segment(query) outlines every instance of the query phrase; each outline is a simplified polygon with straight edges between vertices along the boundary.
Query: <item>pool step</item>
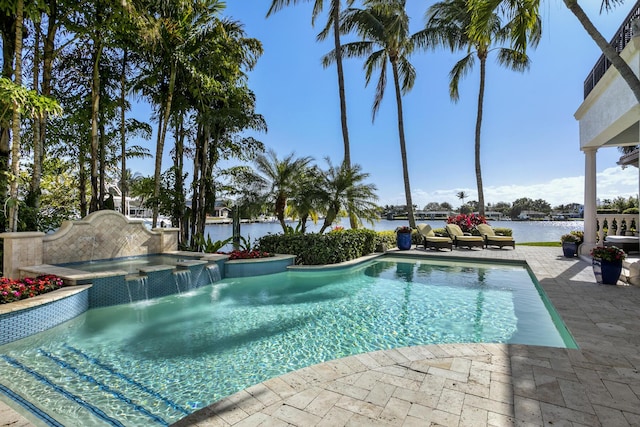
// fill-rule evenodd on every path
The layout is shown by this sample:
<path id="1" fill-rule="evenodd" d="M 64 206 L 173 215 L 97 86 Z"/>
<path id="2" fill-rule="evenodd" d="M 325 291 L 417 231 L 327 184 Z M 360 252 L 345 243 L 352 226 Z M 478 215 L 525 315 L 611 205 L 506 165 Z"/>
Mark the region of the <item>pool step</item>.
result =
<path id="1" fill-rule="evenodd" d="M 83 425 L 110 426 L 118 427 L 128 425 L 163 426 L 186 415 L 191 412 L 135 379 L 131 378 L 93 356 L 71 346 L 66 345 L 55 349 L 39 349 L 32 354 L 18 356 L 8 355 L 0 355 L 0 369 L 9 369 L 14 373 L 17 380 L 9 384 L 0 384 L 0 392 L 19 404 L 48 425 L 55 426 L 68 424 L 72 420 L 81 420 Z M 44 410 L 38 406 L 39 401 L 48 402 L 47 407 L 55 407 L 55 413 L 51 413 L 51 409 Z M 52 400 L 60 403 L 51 405 Z"/>

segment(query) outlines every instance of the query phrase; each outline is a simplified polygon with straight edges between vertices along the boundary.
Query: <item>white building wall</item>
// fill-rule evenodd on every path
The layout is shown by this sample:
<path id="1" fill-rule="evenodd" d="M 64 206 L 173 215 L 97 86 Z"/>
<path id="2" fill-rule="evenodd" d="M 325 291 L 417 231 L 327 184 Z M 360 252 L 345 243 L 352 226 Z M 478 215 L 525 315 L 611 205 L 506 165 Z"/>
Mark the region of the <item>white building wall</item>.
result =
<path id="1" fill-rule="evenodd" d="M 593 147 L 600 147 L 637 122 L 640 115 L 640 107 L 632 92 L 612 65 L 587 97 L 574 115 L 579 122 L 580 134 L 580 148 Z M 634 72 L 638 75 L 640 68 L 640 38 L 634 37 L 630 43 L 626 46 L 621 56 L 631 67 Z"/>

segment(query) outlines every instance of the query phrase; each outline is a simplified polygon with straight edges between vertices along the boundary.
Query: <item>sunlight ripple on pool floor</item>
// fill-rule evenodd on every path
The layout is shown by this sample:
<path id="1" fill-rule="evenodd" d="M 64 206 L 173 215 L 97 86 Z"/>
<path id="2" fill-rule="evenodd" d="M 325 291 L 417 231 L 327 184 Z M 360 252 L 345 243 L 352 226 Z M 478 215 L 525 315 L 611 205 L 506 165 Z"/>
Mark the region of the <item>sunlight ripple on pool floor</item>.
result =
<path id="1" fill-rule="evenodd" d="M 162 298 L 145 305 L 135 304 L 95 309 L 52 330 L 2 347 L 0 352 L 46 377 L 47 381 L 64 389 L 126 425 L 161 425 L 161 420 L 170 423 L 195 410 L 249 386 L 292 370 L 324 361 L 364 352 L 421 344 L 468 342 L 505 342 L 566 347 L 565 343 L 525 267 L 438 263 L 397 258 L 378 261 L 345 271 L 317 273 L 297 272 L 227 280 L 179 295 Z M 25 370 L 14 366 L 6 360 L 1 361 L 0 383 L 15 389 L 17 377 L 22 388 L 19 392 L 64 424 L 71 425 L 80 418 L 84 425 L 105 425 L 91 408 L 72 404 Z M 114 390 L 105 392 L 104 383 Z"/>

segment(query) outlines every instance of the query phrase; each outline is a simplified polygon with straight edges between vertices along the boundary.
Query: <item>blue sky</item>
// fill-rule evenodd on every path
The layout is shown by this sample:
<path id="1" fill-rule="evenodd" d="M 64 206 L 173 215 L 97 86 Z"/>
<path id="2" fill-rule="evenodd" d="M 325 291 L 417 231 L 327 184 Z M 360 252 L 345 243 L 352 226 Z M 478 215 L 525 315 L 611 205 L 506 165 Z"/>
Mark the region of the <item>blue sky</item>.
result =
<path id="1" fill-rule="evenodd" d="M 553 205 L 583 201 L 584 173 L 584 155 L 579 149 L 578 124 L 573 115 L 583 99 L 583 82 L 600 55 L 599 50 L 561 0 L 542 1 L 543 37 L 537 49 L 530 51 L 531 69 L 521 74 L 498 67 L 494 56 L 488 59 L 481 152 L 483 179 L 486 203 L 511 202 L 520 197 L 543 198 Z M 316 36 L 327 19 L 323 15 L 311 26 L 311 2 L 286 8 L 266 19 L 269 1 L 228 0 L 225 15 L 243 23 L 248 36 L 261 40 L 265 51 L 256 68 L 250 73 L 249 84 L 257 98 L 257 109 L 266 119 L 269 131 L 256 136 L 281 157 L 292 152 L 299 156 L 312 156 L 320 166 L 325 167 L 324 157 L 330 157 L 335 165 L 342 160 L 343 153 L 337 83 L 335 67 L 323 69 L 320 58 L 332 49 L 332 41 L 316 42 Z M 421 208 L 428 202 L 446 202 L 460 206 L 456 193 L 462 190 L 470 194 L 469 200 L 477 198 L 473 149 L 479 74 L 478 66 L 460 84 L 460 102 L 453 104 L 448 95 L 448 72 L 465 53 L 441 50 L 415 53 L 411 59 L 417 71 L 417 79 L 412 91 L 403 97 L 405 128 L 413 201 Z M 374 124 L 370 118 L 376 80 L 366 87 L 361 59 L 345 60 L 345 76 L 352 163 L 359 163 L 378 189 L 379 204 L 405 204 L 393 84 L 389 80 L 384 100 Z M 638 170 L 634 167 L 623 170 L 615 164 L 620 155 L 615 148 L 598 150 L 598 198 L 638 195 Z M 634 3 L 628 2 L 609 13 L 599 14 L 600 0 L 590 0 L 581 5 L 605 37 L 611 38 Z M 424 25 L 424 12 L 434 1 L 409 1 L 407 7 L 413 33 Z M 153 165 L 148 161 L 132 166 L 133 170 L 152 175 Z M 170 166 L 168 157 L 163 166 Z"/>

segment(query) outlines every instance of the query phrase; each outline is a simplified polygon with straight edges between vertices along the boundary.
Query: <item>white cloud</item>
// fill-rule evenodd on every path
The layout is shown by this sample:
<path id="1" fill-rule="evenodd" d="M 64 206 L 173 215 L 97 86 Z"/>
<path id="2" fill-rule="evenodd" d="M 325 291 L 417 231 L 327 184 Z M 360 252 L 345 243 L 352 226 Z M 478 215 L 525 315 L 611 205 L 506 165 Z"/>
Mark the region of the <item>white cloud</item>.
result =
<path id="1" fill-rule="evenodd" d="M 544 199 L 553 206 L 575 202 L 584 203 L 584 176 L 569 177 L 556 178 L 546 182 L 530 185 L 506 185 L 485 187 L 485 200 L 489 203 L 494 203 L 502 201 L 510 203 L 519 198 L 526 197 L 533 199 Z M 613 199 L 619 196 L 625 197 L 638 196 L 640 176 L 638 168 L 631 167 L 624 169 L 617 166 L 608 168 L 597 174 L 597 198 L 602 199 Z M 427 203 L 432 201 L 443 202 L 448 202 L 457 208 L 461 203 L 456 194 L 462 191 L 470 195 L 466 200 L 477 200 L 477 192 L 475 188 L 455 188 L 432 191 L 431 192 L 418 189 L 413 192 L 413 202 L 421 208 Z M 393 204 L 404 204 L 403 194 L 396 194 L 386 203 Z"/>

